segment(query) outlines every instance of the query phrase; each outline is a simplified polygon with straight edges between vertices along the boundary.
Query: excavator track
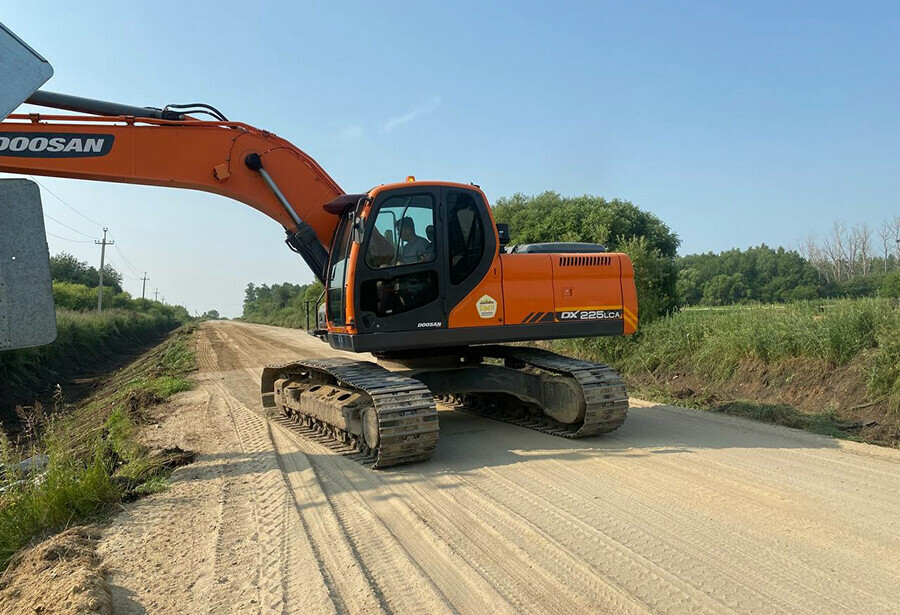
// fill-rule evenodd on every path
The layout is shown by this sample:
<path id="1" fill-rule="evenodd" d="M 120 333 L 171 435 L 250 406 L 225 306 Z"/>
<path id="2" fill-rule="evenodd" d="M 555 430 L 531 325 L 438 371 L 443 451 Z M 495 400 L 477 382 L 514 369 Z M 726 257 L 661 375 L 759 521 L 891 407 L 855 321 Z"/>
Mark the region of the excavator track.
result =
<path id="1" fill-rule="evenodd" d="M 378 469 L 426 460 L 432 456 L 437 445 L 439 429 L 437 412 L 432 394 L 426 386 L 416 379 L 394 373 L 371 362 L 336 358 L 322 358 L 268 366 L 263 372 L 262 391 L 265 405 L 278 407 L 287 418 L 317 431 L 328 438 L 338 447 L 342 445 L 355 450 L 364 459 L 371 459 L 373 468 Z M 339 425 L 326 423 L 319 417 L 302 414 L 294 408 L 289 408 L 284 399 L 278 399 L 277 382 L 288 382 L 301 387 L 307 382 L 311 388 L 324 380 L 332 380 L 338 385 L 363 394 L 369 405 L 362 411 L 374 410 L 378 422 L 370 421 L 371 428 L 377 428 L 377 435 L 367 438 L 358 433 L 351 433 Z M 367 440 L 377 440 L 377 445 L 373 447 L 366 445 Z"/>
<path id="2" fill-rule="evenodd" d="M 572 378 L 581 386 L 586 406 L 583 421 L 575 424 L 563 424 L 544 414 L 518 412 L 502 405 L 477 403 L 473 405 L 463 402 L 457 409 L 565 438 L 581 438 L 614 431 L 625 422 L 628 406 L 628 397 L 624 382 L 616 370 L 604 364 L 599 364 L 563 356 L 537 348 L 507 346 L 485 346 L 477 348 L 484 356 L 504 360 L 508 367 L 536 369 Z"/>

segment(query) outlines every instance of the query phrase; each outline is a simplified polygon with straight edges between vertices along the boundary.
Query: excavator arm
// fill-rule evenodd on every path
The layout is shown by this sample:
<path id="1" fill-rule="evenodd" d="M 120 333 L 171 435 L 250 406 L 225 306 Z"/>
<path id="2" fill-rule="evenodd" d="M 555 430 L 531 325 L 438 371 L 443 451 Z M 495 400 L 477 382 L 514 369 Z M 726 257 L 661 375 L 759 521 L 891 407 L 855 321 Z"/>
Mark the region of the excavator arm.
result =
<path id="1" fill-rule="evenodd" d="M 122 116 L 19 114 L 0 122 L 0 172 L 39 175 L 182 188 L 216 193 L 247 204 L 278 222 L 288 231 L 288 244 L 306 258 L 317 277 L 322 278 L 322 254 L 326 255 L 338 218 L 323 209 L 323 205 L 343 194 L 341 188 L 312 158 L 283 138 L 243 123 L 223 121 L 201 121 L 188 116 L 176 121 L 146 117 Z M 320 257 L 311 261 L 303 251 L 313 249 Z"/>

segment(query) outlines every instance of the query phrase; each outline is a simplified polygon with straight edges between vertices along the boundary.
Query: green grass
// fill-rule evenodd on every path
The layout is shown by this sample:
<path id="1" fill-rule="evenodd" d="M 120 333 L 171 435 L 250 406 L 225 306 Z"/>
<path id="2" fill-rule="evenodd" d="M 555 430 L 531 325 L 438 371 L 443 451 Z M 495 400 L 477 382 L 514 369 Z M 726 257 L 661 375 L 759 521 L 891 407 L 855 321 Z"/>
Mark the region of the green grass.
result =
<path id="1" fill-rule="evenodd" d="M 30 440 L 23 445 L 13 444 L 0 430 L 0 462 L 7 471 L 0 476 L 0 485 L 5 491 L 0 497 L 0 570 L 4 570 L 13 554 L 37 536 L 60 530 L 80 521 L 100 515 L 122 500 L 165 489 L 169 456 L 151 454 L 134 439 L 135 428 L 146 408 L 171 394 L 191 388 L 187 373 L 195 367 L 191 339 L 193 327 L 188 326 L 128 367 L 118 372 L 84 404 L 48 418 L 37 408 Z M 18 461 L 34 455 L 46 455 L 49 461 L 39 480 L 18 473 Z"/>

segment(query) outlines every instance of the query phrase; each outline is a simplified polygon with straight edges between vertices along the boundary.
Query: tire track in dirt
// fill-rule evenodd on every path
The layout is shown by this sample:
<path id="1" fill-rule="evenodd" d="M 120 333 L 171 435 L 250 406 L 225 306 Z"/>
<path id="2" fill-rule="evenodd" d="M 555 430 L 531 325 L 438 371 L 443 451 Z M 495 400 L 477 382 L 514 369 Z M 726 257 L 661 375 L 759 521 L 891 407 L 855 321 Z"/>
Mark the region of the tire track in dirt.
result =
<path id="1" fill-rule="evenodd" d="M 449 603 L 452 611 L 464 613 L 515 613 L 520 612 L 497 592 L 465 552 L 460 552 L 433 530 L 433 520 L 425 520 L 409 507 L 399 493 L 389 498 L 380 490 L 391 487 L 381 483 L 380 476 L 368 469 L 329 453 L 326 448 L 289 431 L 284 432 L 305 453 L 316 468 L 312 475 L 334 484 L 332 491 L 358 496 L 364 507 L 361 512 L 353 506 L 347 506 L 347 525 L 354 527 L 351 532 L 361 544 L 367 538 L 371 543 L 360 550 L 369 557 L 385 560 L 380 564 L 371 565 L 373 569 L 388 566 L 387 574 L 379 575 L 383 593 L 392 595 L 395 590 L 386 588 L 389 581 L 397 584 L 398 578 L 390 574 L 392 568 L 404 568 L 403 562 L 406 556 L 414 563 L 407 571 L 417 576 L 416 568 L 426 577 L 415 583 L 403 582 L 408 587 L 416 587 L 421 592 L 424 588 L 431 597 L 431 605 L 427 595 L 420 598 L 420 608 L 427 607 L 426 612 L 441 612 L 440 603 Z M 368 524 L 364 521 L 366 508 L 378 520 Z M 321 450 L 325 455 L 315 454 Z M 361 523 L 364 527 L 354 528 Z"/>
<path id="2" fill-rule="evenodd" d="M 597 572 L 530 521 L 525 514 L 484 495 L 481 491 L 474 487 L 466 490 L 463 502 L 434 502 L 437 509 L 443 509 L 448 504 L 465 510 L 466 523 L 473 527 L 483 524 L 500 540 L 517 548 L 521 552 L 510 562 L 536 572 L 543 577 L 540 587 L 557 592 L 563 599 L 554 608 L 563 609 L 567 612 L 578 612 L 584 610 L 621 613 L 647 612 L 647 606 L 616 584 L 599 576 Z M 466 476 L 460 479 L 443 476 L 430 482 L 427 488 L 438 494 L 460 480 L 468 483 Z M 570 594 L 567 589 L 573 586 L 579 588 L 580 592 Z M 412 487 L 413 491 L 419 492 L 426 488 Z"/>
<path id="3" fill-rule="evenodd" d="M 628 527 L 625 539 L 610 537 L 610 527 L 600 523 L 590 523 L 571 512 L 571 498 L 565 495 L 566 507 L 560 507 L 557 503 L 540 496 L 537 485 L 523 491 L 520 485 L 498 472 L 491 471 L 491 480 L 480 483 L 487 497 L 498 504 L 514 509 L 527 509 L 530 521 L 562 548 L 583 560 L 602 578 L 608 579 L 648 606 L 655 613 L 677 613 L 689 608 L 695 612 L 715 613 L 728 609 L 725 602 L 710 595 L 680 578 L 691 565 L 680 559 L 680 554 L 654 542 L 654 537 L 643 535 L 638 528 Z"/>
<path id="4" fill-rule="evenodd" d="M 234 509 L 234 517 L 225 516 L 215 561 L 226 563 L 242 582 L 256 588 L 258 599 L 258 612 L 267 613 L 287 612 L 288 603 L 303 604 L 305 612 L 334 612 L 324 579 L 309 574 L 308 568 L 319 569 L 318 562 L 303 561 L 302 554 L 314 552 L 308 542 L 292 540 L 299 536 L 305 536 L 270 438 L 269 426 L 263 418 L 236 400 L 221 383 L 210 383 L 215 395 L 227 410 L 247 460 L 235 469 L 245 477 L 235 482 L 227 497 L 226 507 Z M 210 613 L 247 611 L 229 611 L 235 605 L 228 593 L 211 605 Z M 234 563 L 234 554 L 246 551 L 243 565 Z"/>
<path id="5" fill-rule="evenodd" d="M 366 613 L 384 613 L 389 612 L 380 594 L 372 585 L 363 562 L 357 557 L 342 530 L 334 512 L 317 482 L 315 475 L 306 456 L 286 448 L 280 458 L 286 470 L 287 480 L 294 493 L 294 504 L 303 519 L 303 525 L 319 561 L 328 586 L 339 612 Z"/>
<path id="6" fill-rule="evenodd" d="M 347 484 L 335 485 L 333 478 L 323 478 L 313 461 L 318 455 L 304 454 L 292 434 L 275 424 L 273 431 L 275 443 L 291 481 L 297 483 L 304 480 L 318 484 L 322 489 L 329 513 L 334 515 L 334 521 L 339 526 L 375 597 L 386 611 L 401 613 L 432 613 L 451 612 L 447 602 L 428 577 L 403 549 L 398 548 L 390 533 L 372 514 L 361 498 L 347 490 Z M 306 506 L 298 502 L 298 509 Z"/>
<path id="7" fill-rule="evenodd" d="M 598 462 L 607 466 L 610 471 L 604 474 L 606 481 L 617 485 L 624 501 L 616 511 L 641 514 L 655 511 L 655 502 L 678 501 L 687 513 L 684 520 L 694 519 L 692 525 L 705 534 L 706 542 L 716 540 L 724 543 L 719 549 L 729 550 L 743 544 L 743 554 L 749 556 L 763 552 L 769 553 L 769 557 L 758 562 L 776 576 L 789 569 L 798 578 L 818 577 L 821 591 L 844 587 L 842 593 L 851 594 L 860 590 L 860 586 L 887 584 L 892 576 L 887 564 L 900 545 L 897 536 L 890 534 L 889 527 L 877 532 L 867 529 L 862 536 L 842 530 L 843 525 L 826 525 L 820 517 L 820 508 L 800 506 L 770 487 L 755 485 L 750 475 L 744 476 L 732 470 L 709 476 L 670 458 L 658 462 L 653 469 L 644 469 L 646 482 L 642 491 L 630 493 L 628 489 L 627 470 L 605 460 Z M 596 475 L 596 469 L 568 466 L 555 459 L 548 467 L 558 485 L 575 485 Z M 857 562 L 841 579 L 834 579 L 816 568 L 828 551 L 832 556 Z M 727 520 L 694 513 L 690 504 L 699 501 L 718 504 L 733 511 Z M 787 552 L 779 548 L 780 544 L 803 533 L 807 534 L 802 544 Z M 669 487 L 673 478 L 683 474 L 692 479 L 706 478 L 706 481 L 686 480 L 677 490 Z M 767 520 L 764 532 L 748 530 L 752 523 Z M 672 523 L 668 515 L 659 522 L 663 527 Z M 768 561 L 781 561 L 782 566 L 774 567 L 768 565 Z M 730 541 L 722 540 L 727 535 Z"/>
<path id="8" fill-rule="evenodd" d="M 617 522 L 623 511 L 618 507 L 579 494 L 568 481 L 555 482 L 559 477 L 550 473 L 533 473 L 526 469 L 522 476 L 511 479 L 518 486 L 527 481 L 533 494 L 546 502 L 550 502 L 564 494 L 569 498 L 568 512 L 596 526 L 603 527 L 610 538 L 638 553 L 643 553 L 677 573 L 680 578 L 710 596 L 714 596 L 730 609 L 741 611 L 748 609 L 749 605 L 763 605 L 765 612 L 804 612 L 803 601 L 774 601 L 767 595 L 756 589 L 771 581 L 771 577 L 746 572 L 743 559 L 729 558 L 731 549 L 717 542 L 707 548 L 696 548 L 697 528 L 686 525 L 679 519 L 668 516 L 659 523 L 652 503 L 626 507 L 630 527 Z M 771 568 L 770 573 L 777 577 L 778 571 Z"/>

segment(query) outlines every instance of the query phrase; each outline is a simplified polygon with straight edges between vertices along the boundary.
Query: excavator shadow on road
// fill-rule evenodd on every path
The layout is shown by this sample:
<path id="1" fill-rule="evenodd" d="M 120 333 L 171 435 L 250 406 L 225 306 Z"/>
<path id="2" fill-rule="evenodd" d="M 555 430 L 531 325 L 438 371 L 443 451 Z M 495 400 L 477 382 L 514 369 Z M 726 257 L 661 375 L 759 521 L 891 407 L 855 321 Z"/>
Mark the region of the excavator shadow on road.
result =
<path id="1" fill-rule="evenodd" d="M 629 418 L 620 429 L 612 433 L 588 438 L 566 439 L 459 411 L 440 412 L 441 440 L 434 456 L 429 462 L 409 467 L 408 472 L 461 471 L 547 459 L 569 462 L 601 458 L 643 458 L 655 456 L 688 455 L 712 449 L 838 449 L 840 443 L 833 438 L 744 419 L 659 404 L 629 408 Z"/>
<path id="2" fill-rule="evenodd" d="M 439 412 L 441 438 L 434 456 L 428 461 L 371 473 L 380 482 L 429 480 L 435 476 L 461 474 L 487 468 L 550 460 L 568 463 L 606 458 L 611 459 L 661 457 L 692 455 L 705 450 L 730 449 L 838 449 L 838 441 L 828 437 L 743 419 L 659 404 L 631 408 L 626 425 L 612 434 L 580 439 L 566 439 L 460 411 L 447 410 Z M 229 475 L 242 471 L 243 462 L 269 456 L 283 467 L 309 467 L 316 473 L 324 464 L 364 468 L 367 464 L 356 456 L 337 453 L 324 441 L 313 444 L 322 452 L 263 453 L 255 455 L 225 454 L 212 456 L 225 466 L 221 470 Z M 312 443 L 316 440 L 274 422 L 272 428 L 285 430 L 293 437 Z M 294 463 L 285 463 L 285 458 L 293 455 L 303 458 Z M 251 463 L 244 467 L 252 474 L 255 464 Z"/>

